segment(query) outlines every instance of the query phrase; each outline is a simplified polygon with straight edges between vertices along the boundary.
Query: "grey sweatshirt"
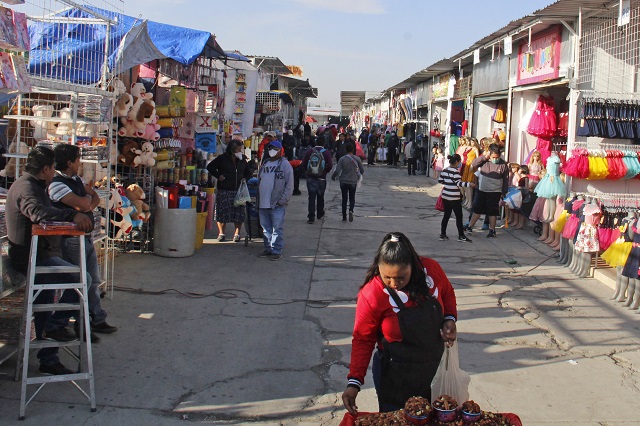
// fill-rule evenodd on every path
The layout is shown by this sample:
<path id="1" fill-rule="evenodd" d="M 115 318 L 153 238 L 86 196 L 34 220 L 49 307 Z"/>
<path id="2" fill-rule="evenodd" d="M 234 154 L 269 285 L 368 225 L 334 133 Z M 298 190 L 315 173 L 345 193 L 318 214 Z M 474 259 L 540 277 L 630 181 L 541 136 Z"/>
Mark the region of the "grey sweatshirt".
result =
<path id="1" fill-rule="evenodd" d="M 358 182 L 359 174 L 364 174 L 364 169 L 360 158 L 352 154 L 348 154 L 340 158 L 340 159 L 337 163 L 336 169 L 332 175 L 332 179 L 335 180 L 339 177 L 340 183 L 353 184 L 357 184 Z"/>

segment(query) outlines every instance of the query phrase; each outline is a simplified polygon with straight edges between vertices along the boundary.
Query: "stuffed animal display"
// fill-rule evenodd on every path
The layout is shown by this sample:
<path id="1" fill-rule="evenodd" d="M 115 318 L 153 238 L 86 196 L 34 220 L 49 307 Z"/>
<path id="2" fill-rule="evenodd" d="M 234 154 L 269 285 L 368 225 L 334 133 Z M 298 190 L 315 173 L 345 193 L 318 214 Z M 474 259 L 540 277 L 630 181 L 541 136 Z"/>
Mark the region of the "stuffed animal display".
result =
<path id="1" fill-rule="evenodd" d="M 123 199 L 123 197 L 120 192 L 123 188 L 112 188 L 110 192 L 107 205 L 108 205 L 110 223 L 113 225 L 111 235 L 114 239 L 124 238 L 131 233 L 133 226 L 130 214 L 134 208 L 131 206 L 125 206 Z"/>
<path id="2" fill-rule="evenodd" d="M 40 119 L 37 118 L 49 118 L 53 117 L 54 109 L 53 105 L 35 105 L 31 108 L 35 119 L 29 121 L 30 125 L 34 128 L 33 135 L 35 141 L 48 140 L 48 134 L 54 134 L 56 130 L 56 126 L 54 122 Z"/>
<path id="3" fill-rule="evenodd" d="M 137 141 L 133 140 L 128 140 L 125 144 L 123 148 L 121 149 L 121 153 L 118 157 L 118 163 L 122 163 L 124 165 L 131 167 L 135 166 L 134 161 L 136 157 L 136 151 L 140 151 L 141 146 Z"/>
<path id="4" fill-rule="evenodd" d="M 131 214 L 132 221 L 140 220 L 144 222 L 148 221 L 151 215 L 150 206 L 143 201 L 146 197 L 144 192 L 142 188 L 137 184 L 130 184 L 125 190 L 126 197 L 127 197 L 136 210 L 136 212 Z"/>
<path id="5" fill-rule="evenodd" d="M 13 141 L 10 145 L 8 149 L 8 153 L 15 154 L 25 154 L 25 155 L 29 153 L 29 148 L 26 143 L 22 142 L 17 142 Z M 10 158 L 6 164 L 4 169 L 0 172 L 0 176 L 5 177 L 15 177 L 16 169 L 16 165 L 17 161 L 16 158 Z M 24 171 L 25 164 L 26 160 L 21 158 L 20 165 L 18 175 L 22 175 Z"/>
<path id="6" fill-rule="evenodd" d="M 148 141 L 143 143 L 140 150 L 137 149 L 133 151 L 138 155 L 134 159 L 134 166 L 142 165 L 151 167 L 155 165 L 155 158 L 157 155 L 157 153 L 153 152 L 154 146 Z"/>

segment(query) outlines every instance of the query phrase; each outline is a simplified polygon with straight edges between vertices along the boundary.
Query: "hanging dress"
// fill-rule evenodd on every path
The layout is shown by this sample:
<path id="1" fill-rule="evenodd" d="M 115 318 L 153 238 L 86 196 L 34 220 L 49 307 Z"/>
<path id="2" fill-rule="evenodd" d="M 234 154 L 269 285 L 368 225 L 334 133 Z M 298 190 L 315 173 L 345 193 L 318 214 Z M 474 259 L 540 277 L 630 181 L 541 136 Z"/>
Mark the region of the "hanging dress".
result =
<path id="1" fill-rule="evenodd" d="M 631 223 L 626 223 L 620 227 L 620 235 L 601 256 L 602 259 L 606 261 L 608 265 L 612 267 L 625 266 L 630 253 L 633 247 L 633 244 L 627 233 L 628 227 Z"/>
<path id="2" fill-rule="evenodd" d="M 579 211 L 581 207 L 585 201 L 580 199 L 575 199 L 577 200 L 571 201 L 570 214 L 564 227 L 562 233 L 562 237 L 568 239 L 573 239 L 578 230 L 580 224 Z M 565 210 L 567 207 L 565 204 Z"/>
<path id="3" fill-rule="evenodd" d="M 558 196 L 565 196 L 566 192 L 566 188 L 564 183 L 560 178 L 560 158 L 556 155 L 552 155 L 547 162 L 547 172 L 536 187 L 534 191 L 539 197 L 548 198 L 554 198 Z"/>
<path id="4" fill-rule="evenodd" d="M 598 205 L 593 204 L 589 204 L 584 207 L 583 213 L 584 215 L 584 220 L 578 232 L 574 247 L 576 251 L 588 253 L 598 252 L 600 248 L 597 229 L 598 224 L 602 215 L 602 212 Z"/>
<path id="5" fill-rule="evenodd" d="M 629 255 L 625 263 L 622 271 L 622 275 L 631 279 L 638 279 L 640 275 L 640 235 L 638 227 L 638 219 L 636 219 L 635 224 L 632 228 L 634 234 L 632 242 L 632 247 L 629 253 Z"/>

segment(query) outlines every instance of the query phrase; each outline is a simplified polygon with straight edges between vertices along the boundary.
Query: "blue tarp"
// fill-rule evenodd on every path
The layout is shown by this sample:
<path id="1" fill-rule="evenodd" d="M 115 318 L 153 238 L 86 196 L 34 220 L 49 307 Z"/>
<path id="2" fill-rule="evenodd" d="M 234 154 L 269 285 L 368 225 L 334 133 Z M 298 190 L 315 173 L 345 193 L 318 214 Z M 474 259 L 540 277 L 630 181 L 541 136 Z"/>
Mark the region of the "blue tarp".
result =
<path id="1" fill-rule="evenodd" d="M 92 85 L 100 82 L 105 54 L 105 39 L 109 37 L 108 61 L 109 71 L 113 72 L 116 62 L 128 56 L 141 56 L 148 60 L 170 58 L 186 66 L 192 63 L 200 55 L 215 58 L 225 58 L 224 52 L 217 43 L 211 33 L 155 22 L 142 20 L 118 13 L 84 5 L 82 9 L 90 10 L 115 22 L 108 28 L 106 24 L 91 23 L 65 22 L 63 18 L 75 18 L 96 19 L 95 15 L 79 8 L 68 8 L 54 16 L 61 18 L 59 22 L 35 22 L 29 26 L 31 45 L 29 70 L 34 75 L 77 84 Z M 138 31 L 135 37 L 126 36 L 132 29 L 146 23 L 146 31 Z M 132 65 L 120 63 L 122 72 Z"/>

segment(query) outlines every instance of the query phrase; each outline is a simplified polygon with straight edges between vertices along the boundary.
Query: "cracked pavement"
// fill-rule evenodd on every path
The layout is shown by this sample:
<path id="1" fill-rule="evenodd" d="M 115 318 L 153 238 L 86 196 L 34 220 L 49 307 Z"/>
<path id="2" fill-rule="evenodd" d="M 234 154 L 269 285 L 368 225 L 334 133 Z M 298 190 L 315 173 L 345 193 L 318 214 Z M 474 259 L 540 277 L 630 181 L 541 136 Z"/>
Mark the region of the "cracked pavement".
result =
<path id="1" fill-rule="evenodd" d="M 609 299 L 614 291 L 594 279 L 578 278 L 556 263 L 553 250 L 537 240 L 531 229 L 519 230 L 499 229 L 497 239 L 486 239 L 484 231 L 470 234 L 473 244 L 437 240 L 442 214 L 433 209 L 439 189 L 432 178 L 407 176 L 406 170 L 379 165 L 366 168 L 363 186 L 357 191 L 354 223 L 341 222 L 339 184 L 330 182 L 326 196 L 326 219 L 306 225 L 306 185 L 301 181 L 302 196 L 293 197 L 286 217 L 284 258 L 279 263 L 257 258 L 262 243 L 255 239 L 248 245 L 214 241 L 218 232 L 208 231 L 204 247 L 190 258 L 170 259 L 147 254 L 121 254 L 116 260 L 114 299 L 102 301 L 111 322 L 121 328 L 114 335 L 104 335 L 93 351 L 98 412 L 92 414 L 82 396 L 68 384 L 48 384 L 27 408 L 27 419 L 20 424 L 169 425 L 180 423 L 282 425 L 338 425 L 344 414 L 340 398 L 348 369 L 356 293 L 384 233 L 395 230 L 407 233 L 419 252 L 439 260 L 456 289 L 460 319 L 458 324 L 461 367 L 471 374 L 470 396 L 486 410 L 518 413 L 525 425 L 638 425 L 640 315 Z M 0 365 L 0 424 L 18 423 L 19 383 L 12 382 L 13 360 Z M 361 411 L 377 411 L 377 402 L 369 374 L 357 401 Z M 448 225 L 449 236 L 457 234 L 453 218 Z M 32 369 L 38 366 L 32 355 Z"/>

